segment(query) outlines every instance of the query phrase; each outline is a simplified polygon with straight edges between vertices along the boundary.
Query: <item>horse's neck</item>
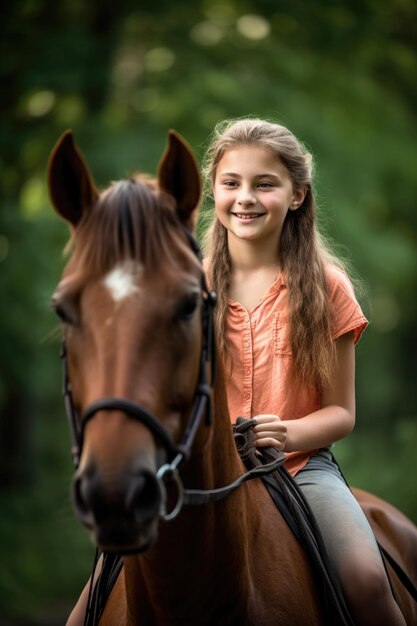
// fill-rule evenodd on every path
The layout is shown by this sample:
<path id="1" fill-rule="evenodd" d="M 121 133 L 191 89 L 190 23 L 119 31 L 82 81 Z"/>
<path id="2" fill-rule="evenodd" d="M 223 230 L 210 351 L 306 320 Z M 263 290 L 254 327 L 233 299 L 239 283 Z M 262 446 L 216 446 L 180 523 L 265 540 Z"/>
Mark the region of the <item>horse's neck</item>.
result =
<path id="1" fill-rule="evenodd" d="M 233 597 L 247 593 L 247 561 L 246 548 L 250 531 L 247 526 L 248 506 L 247 489 L 240 488 L 224 500 L 215 504 L 185 507 L 176 520 L 162 525 L 156 546 L 140 558 L 130 559 L 126 564 L 127 588 L 129 579 L 141 578 L 141 594 L 136 581 L 130 599 L 143 616 L 145 603 L 150 611 L 154 610 L 161 614 L 158 623 L 164 623 L 163 611 L 169 612 L 173 602 L 187 616 L 195 615 L 197 620 L 200 611 L 208 611 L 207 602 L 214 606 L 218 606 L 224 594 L 225 603 L 233 602 Z M 244 470 L 236 451 L 226 405 L 224 391 L 219 388 L 214 400 L 214 423 L 207 444 L 201 453 L 193 456 L 184 468 L 183 476 L 185 487 L 206 489 L 224 486 L 236 479 Z M 148 605 L 149 599 L 153 606 Z"/>
<path id="2" fill-rule="evenodd" d="M 236 624 L 243 626 L 274 626 L 278 623 L 317 626 L 324 623 L 314 595 L 314 585 L 306 557 L 285 522 L 277 517 L 275 507 L 262 483 L 258 481 L 248 481 L 225 499 L 214 504 L 185 508 L 173 522 L 161 523 L 159 538 L 155 546 L 142 556 L 125 558 L 124 579 L 129 626 L 166 626 Z M 228 484 L 244 471 L 234 444 L 223 390 L 217 388 L 213 425 L 204 450 L 194 455 L 184 468 L 183 476 L 185 486 L 191 488 L 217 488 Z"/>

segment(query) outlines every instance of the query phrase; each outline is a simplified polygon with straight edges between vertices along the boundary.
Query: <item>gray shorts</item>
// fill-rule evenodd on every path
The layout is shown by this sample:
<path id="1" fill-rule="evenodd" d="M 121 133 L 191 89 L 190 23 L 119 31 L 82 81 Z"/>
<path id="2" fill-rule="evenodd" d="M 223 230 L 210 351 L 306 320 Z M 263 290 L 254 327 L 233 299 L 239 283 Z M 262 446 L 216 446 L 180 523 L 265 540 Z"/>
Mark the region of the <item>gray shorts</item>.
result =
<path id="1" fill-rule="evenodd" d="M 347 563 L 359 562 L 363 559 L 383 565 L 378 546 L 371 528 L 362 510 L 344 480 L 337 465 L 334 461 L 328 448 L 322 448 L 295 477 L 295 481 L 301 489 L 319 525 L 328 554 L 337 572 L 341 575 Z"/>

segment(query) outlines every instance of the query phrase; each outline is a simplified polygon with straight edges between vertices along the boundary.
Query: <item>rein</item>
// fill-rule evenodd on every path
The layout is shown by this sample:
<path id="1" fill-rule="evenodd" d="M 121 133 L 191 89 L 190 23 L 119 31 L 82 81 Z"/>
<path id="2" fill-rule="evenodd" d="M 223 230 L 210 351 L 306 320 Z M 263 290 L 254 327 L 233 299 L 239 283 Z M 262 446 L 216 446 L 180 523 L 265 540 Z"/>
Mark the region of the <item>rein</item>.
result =
<path id="1" fill-rule="evenodd" d="M 248 480 L 270 474 L 283 464 L 285 458 L 282 452 L 273 462 L 257 467 L 247 472 L 228 485 L 213 490 L 188 490 L 184 488 L 179 472 L 180 465 L 189 458 L 195 437 L 205 415 L 207 426 L 212 424 L 212 391 L 216 373 L 214 330 L 214 308 L 217 300 L 216 293 L 208 290 L 205 276 L 203 271 L 201 283 L 201 289 L 203 297 L 202 318 L 203 336 L 199 376 L 189 420 L 179 443 L 175 443 L 154 415 L 142 406 L 125 398 L 113 397 L 100 398 L 88 406 L 80 416 L 73 401 L 71 384 L 69 379 L 65 339 L 62 340 L 60 356 L 63 361 L 63 397 L 71 435 L 71 450 L 74 466 L 78 468 L 82 452 L 86 424 L 100 411 L 120 410 L 146 426 L 163 445 L 168 454 L 169 462 L 162 465 L 158 470 L 156 476 L 161 494 L 161 505 L 159 514 L 162 519 L 169 521 L 177 517 L 183 505 L 200 505 L 220 501 Z M 177 502 L 171 511 L 167 511 L 167 483 L 174 483 L 177 493 Z M 190 246 L 200 261 L 202 257 L 198 243 L 190 232 L 183 228 Z"/>

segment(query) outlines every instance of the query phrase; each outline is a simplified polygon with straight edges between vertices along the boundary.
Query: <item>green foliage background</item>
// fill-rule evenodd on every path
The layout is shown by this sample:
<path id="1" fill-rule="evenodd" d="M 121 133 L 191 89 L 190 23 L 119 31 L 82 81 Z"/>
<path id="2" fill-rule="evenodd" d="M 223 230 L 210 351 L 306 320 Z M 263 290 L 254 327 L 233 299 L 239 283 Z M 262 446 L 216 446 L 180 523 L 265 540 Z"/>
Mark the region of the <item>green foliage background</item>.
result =
<path id="1" fill-rule="evenodd" d="M 367 287 L 362 302 L 372 322 L 357 350 L 358 424 L 355 433 L 335 449 L 350 482 L 379 494 L 417 521 L 416 458 L 417 429 L 416 366 L 417 215 L 416 210 L 416 126 L 415 107 L 417 60 L 415 40 L 416 6 L 413 0 L 255 0 L 143 0 L 139 1 L 17 0 L 2 6 L 1 59 L 2 109 L 0 123 L 0 169 L 2 196 L 0 219 L 0 435 L 0 551 L 0 624 L 61 625 L 89 572 L 94 549 L 72 514 L 69 492 L 71 472 L 68 435 L 60 395 L 59 343 L 48 301 L 63 267 L 62 251 L 68 231 L 49 206 L 44 174 L 49 152 L 60 133 L 70 126 L 88 159 L 97 182 L 102 185 L 138 169 L 154 173 L 169 128 L 180 130 L 201 156 L 207 135 L 220 118 L 253 114 L 274 118 L 289 126 L 317 156 L 316 184 L 323 229 L 339 243 L 338 251 L 350 260 Z"/>

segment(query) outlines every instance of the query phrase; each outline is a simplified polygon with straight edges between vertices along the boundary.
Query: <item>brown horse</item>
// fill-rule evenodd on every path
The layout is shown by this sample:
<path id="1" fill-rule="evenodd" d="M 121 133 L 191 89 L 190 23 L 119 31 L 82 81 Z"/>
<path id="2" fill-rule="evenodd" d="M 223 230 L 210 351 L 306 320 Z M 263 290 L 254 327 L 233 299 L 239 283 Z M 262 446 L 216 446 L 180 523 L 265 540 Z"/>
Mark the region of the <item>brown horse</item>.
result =
<path id="1" fill-rule="evenodd" d="M 195 161 L 187 145 L 174 133 L 169 134 L 169 145 L 160 163 L 157 182 L 139 176 L 114 184 L 99 194 L 70 132 L 63 135 L 53 150 L 49 165 L 49 186 L 53 205 L 72 228 L 72 255 L 53 298 L 53 306 L 64 323 L 75 445 L 74 507 L 79 518 L 88 529 L 94 542 L 106 551 L 124 552 L 124 567 L 109 598 L 100 625 L 172 626 L 176 625 L 309 626 L 326 624 L 311 566 L 259 479 L 247 482 L 222 501 L 198 507 L 187 506 L 164 516 L 164 508 L 181 504 L 181 480 L 188 489 L 212 490 L 230 483 L 245 472 L 232 436 L 223 375 L 220 367 L 212 396 L 212 423 L 208 420 L 210 400 L 208 384 L 211 378 L 206 311 L 210 304 L 201 266 L 187 234 L 194 227 L 200 196 L 200 181 Z M 359 497 L 380 539 L 402 563 L 412 579 L 417 580 L 417 528 L 395 509 L 363 492 Z M 408 624 L 417 624 L 416 606 L 393 575 L 393 588 Z M 162 467 L 177 489 L 166 499 Z M 78 606 L 85 604 L 86 590 Z"/>

